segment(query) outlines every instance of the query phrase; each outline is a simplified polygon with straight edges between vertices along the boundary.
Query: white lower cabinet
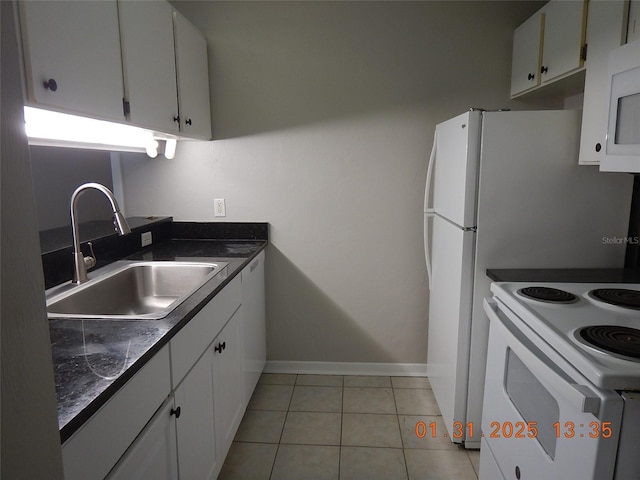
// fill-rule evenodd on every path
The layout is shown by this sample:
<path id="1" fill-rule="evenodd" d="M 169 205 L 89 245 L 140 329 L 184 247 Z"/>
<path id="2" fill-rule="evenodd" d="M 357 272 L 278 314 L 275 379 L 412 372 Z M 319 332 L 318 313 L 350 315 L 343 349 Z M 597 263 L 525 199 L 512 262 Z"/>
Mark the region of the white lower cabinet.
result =
<path id="1" fill-rule="evenodd" d="M 177 429 L 179 468 L 179 479 L 195 479 L 210 480 L 215 479 L 221 467 L 221 458 L 218 454 L 214 413 L 215 406 L 213 380 L 214 357 L 212 348 L 208 348 L 196 363 L 180 385 L 175 391 L 175 404 L 181 415 L 176 419 Z"/>
<path id="2" fill-rule="evenodd" d="M 134 479 L 147 480 L 175 480 L 178 476 L 178 459 L 176 447 L 176 423 L 173 418 L 175 414 L 173 397 L 169 397 L 160 409 L 154 416 L 107 477 L 108 480 L 130 480 Z"/>
<path id="3" fill-rule="evenodd" d="M 265 310 L 265 254 L 263 250 L 241 273 L 242 289 L 242 328 L 244 383 L 244 398 L 248 402 L 264 369 L 266 361 L 266 333 Z"/>
<path id="4" fill-rule="evenodd" d="M 221 458 L 225 457 L 230 447 L 243 415 L 246 407 L 246 402 L 243 396 L 244 381 L 243 377 L 241 339 L 240 332 L 243 308 L 241 306 L 227 324 L 213 343 L 214 383 L 214 392 L 216 431 L 218 450 Z"/>
<path id="5" fill-rule="evenodd" d="M 190 320 L 188 324 L 158 353 L 97 413 L 62 446 L 66 480 L 101 478 L 112 480 L 213 480 L 217 478 L 243 416 L 249 399 L 264 365 L 264 253 L 252 262 Z M 249 378 L 245 365 L 251 359 L 262 359 L 251 362 Z M 250 312 L 250 321 L 245 321 L 244 312 Z"/>
<path id="6" fill-rule="evenodd" d="M 242 308 L 239 308 L 216 338 L 205 351 L 175 391 L 175 404 L 180 413 L 176 420 L 177 427 L 179 475 L 180 479 L 195 479 L 212 480 L 216 478 L 235 435 L 245 410 L 246 404 L 243 399 L 243 384 L 240 342 L 240 323 Z"/>

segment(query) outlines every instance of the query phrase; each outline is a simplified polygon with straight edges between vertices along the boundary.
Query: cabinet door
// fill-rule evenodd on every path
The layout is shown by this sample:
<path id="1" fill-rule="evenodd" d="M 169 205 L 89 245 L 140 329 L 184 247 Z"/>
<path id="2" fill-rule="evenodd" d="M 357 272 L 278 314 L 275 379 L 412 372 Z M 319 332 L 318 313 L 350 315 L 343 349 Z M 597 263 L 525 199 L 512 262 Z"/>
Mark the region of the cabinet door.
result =
<path id="1" fill-rule="evenodd" d="M 587 30 L 588 56 L 586 62 L 586 69 L 579 159 L 579 164 L 599 164 L 604 151 L 608 116 L 603 113 L 607 108 L 608 58 L 611 51 L 622 44 L 626 28 L 625 19 L 626 5 L 624 0 L 591 0 L 589 6 L 589 14 Z"/>
<path id="2" fill-rule="evenodd" d="M 539 85 L 540 83 L 540 69 L 542 45 L 542 28 L 544 19 L 544 15 L 540 13 L 536 13 L 515 30 L 513 40 L 511 91 L 512 96 L 516 95 Z"/>
<path id="3" fill-rule="evenodd" d="M 250 399 L 266 363 L 266 335 L 265 314 L 264 251 L 241 271 L 242 289 L 242 341 L 244 380 L 244 398 L 246 402 Z"/>
<path id="4" fill-rule="evenodd" d="M 209 94 L 209 82 L 207 46 L 204 36 L 180 13 L 174 11 L 176 63 L 178 87 L 179 109 L 181 121 L 181 130 L 185 135 L 205 139 L 211 139 L 211 126 Z"/>
<path id="5" fill-rule="evenodd" d="M 626 41 L 629 43 L 640 39 L 640 0 L 630 0 L 628 20 L 627 37 Z"/>
<path id="6" fill-rule="evenodd" d="M 175 400 L 176 408 L 180 408 L 180 416 L 176 419 L 177 431 L 179 467 L 179 478 L 184 479 L 191 479 L 214 480 L 221 469 L 221 462 L 224 458 L 218 455 L 216 440 L 216 427 L 214 417 L 214 400 L 213 379 L 214 357 L 213 349 L 209 347 L 200 358 L 175 391 Z"/>
<path id="7" fill-rule="evenodd" d="M 575 1 L 555 0 L 548 3 L 544 8 L 544 44 L 541 70 L 542 74 L 542 83 L 548 82 L 560 76 L 582 67 L 583 63 L 582 52 L 586 22 L 586 3 L 582 1 Z"/>
<path id="8" fill-rule="evenodd" d="M 243 399 L 243 386 L 242 353 L 240 329 L 243 307 L 241 306 L 232 317 L 213 343 L 213 348 L 215 357 L 214 380 L 215 404 L 216 432 L 220 458 L 224 458 L 230 447 L 243 415 L 246 405 Z"/>
<path id="9" fill-rule="evenodd" d="M 60 111 L 110 120 L 124 121 L 122 102 L 123 92 L 117 5 L 115 0 L 95 2 L 63 1 L 24 1 L 19 3 L 27 89 L 27 96 L 30 103 Z"/>
<path id="10" fill-rule="evenodd" d="M 178 470 L 176 440 L 176 423 L 174 417 L 174 398 L 170 397 L 152 419 L 108 476 L 107 480 L 175 480 L 178 476 Z"/>
<path id="11" fill-rule="evenodd" d="M 130 113 L 128 117 L 131 122 L 137 125 L 170 133 L 179 131 L 179 125 L 173 31 L 172 8 L 167 2 L 159 1 L 119 0 L 120 29 L 124 75 L 125 96 L 129 104 Z"/>

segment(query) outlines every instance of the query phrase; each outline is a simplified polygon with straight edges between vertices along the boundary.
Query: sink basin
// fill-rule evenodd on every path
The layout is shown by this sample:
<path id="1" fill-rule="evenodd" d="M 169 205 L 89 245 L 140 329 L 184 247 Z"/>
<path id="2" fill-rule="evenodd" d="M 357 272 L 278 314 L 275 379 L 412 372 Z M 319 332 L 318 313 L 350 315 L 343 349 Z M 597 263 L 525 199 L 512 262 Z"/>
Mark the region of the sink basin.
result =
<path id="1" fill-rule="evenodd" d="M 169 262 L 144 262 L 128 263 L 122 267 L 47 299 L 47 310 L 49 318 L 103 318 L 126 319 L 157 319 L 165 317 L 184 300 L 208 280 L 222 271 L 228 262 L 205 263 L 189 262 Z"/>

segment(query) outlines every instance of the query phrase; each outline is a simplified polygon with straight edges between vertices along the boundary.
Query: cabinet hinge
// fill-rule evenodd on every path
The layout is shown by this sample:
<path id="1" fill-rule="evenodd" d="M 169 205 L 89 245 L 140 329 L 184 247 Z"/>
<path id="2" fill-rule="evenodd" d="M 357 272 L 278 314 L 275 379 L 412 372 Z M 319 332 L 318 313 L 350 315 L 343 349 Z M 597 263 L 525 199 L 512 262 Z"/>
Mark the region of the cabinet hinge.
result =
<path id="1" fill-rule="evenodd" d="M 587 57 L 587 44 L 585 43 L 586 44 L 582 46 L 581 50 L 580 57 L 582 61 L 586 61 Z"/>
<path id="2" fill-rule="evenodd" d="M 130 102 L 123 98 L 123 111 L 125 116 L 129 116 L 130 114 Z"/>

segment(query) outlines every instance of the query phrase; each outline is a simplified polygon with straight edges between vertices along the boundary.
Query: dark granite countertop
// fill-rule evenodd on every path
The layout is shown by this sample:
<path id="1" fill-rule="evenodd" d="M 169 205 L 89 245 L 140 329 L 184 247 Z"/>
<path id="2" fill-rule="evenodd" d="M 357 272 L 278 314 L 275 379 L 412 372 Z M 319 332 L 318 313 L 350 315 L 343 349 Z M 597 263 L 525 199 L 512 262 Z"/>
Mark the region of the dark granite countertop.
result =
<path id="1" fill-rule="evenodd" d="M 162 320 L 139 320 L 49 319 L 58 407 L 59 425 L 62 443 L 82 425 L 185 325 L 210 300 L 220 291 L 267 245 L 267 240 L 254 239 L 248 240 L 213 240 L 180 238 L 167 240 L 140 250 L 128 256 L 123 260 L 138 261 L 225 261 L 229 264 L 218 274 L 209 280 Z M 89 273 L 90 278 L 101 272 L 95 270 Z"/>
<path id="2" fill-rule="evenodd" d="M 574 283 L 640 283 L 640 269 L 617 269 L 613 268 L 605 269 L 600 269 L 586 268 L 584 269 L 487 269 L 486 274 L 492 281 L 499 282 L 551 282 Z"/>

